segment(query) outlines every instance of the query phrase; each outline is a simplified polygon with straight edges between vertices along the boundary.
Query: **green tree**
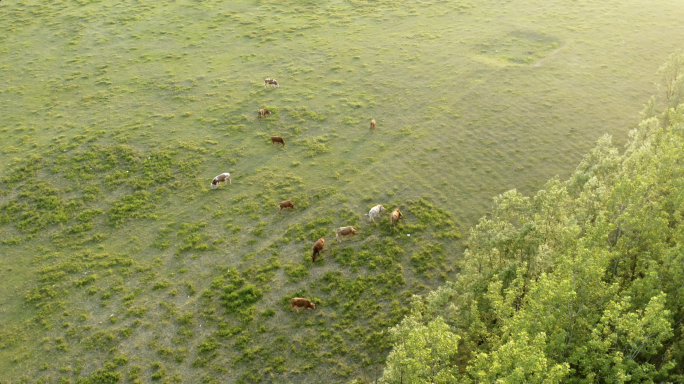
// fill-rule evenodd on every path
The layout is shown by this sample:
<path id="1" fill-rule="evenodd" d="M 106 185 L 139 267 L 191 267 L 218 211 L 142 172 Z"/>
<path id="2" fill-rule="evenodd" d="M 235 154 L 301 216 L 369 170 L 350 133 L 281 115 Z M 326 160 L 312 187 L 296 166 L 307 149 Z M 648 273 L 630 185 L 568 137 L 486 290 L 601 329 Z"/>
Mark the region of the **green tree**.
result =
<path id="1" fill-rule="evenodd" d="M 665 98 L 665 109 L 662 114 L 663 125 L 666 126 L 670 124 L 671 114 L 671 110 L 677 108 L 677 106 L 684 102 L 684 51 L 678 50 L 670 55 L 667 60 L 659 69 L 657 73 L 661 78 L 660 82 L 658 86 Z M 646 111 L 649 108 L 647 104 Z"/>
<path id="2" fill-rule="evenodd" d="M 546 335 L 542 332 L 531 338 L 526 332 L 522 332 L 511 339 L 491 354 L 479 353 L 468 370 L 474 382 L 495 383 L 559 383 L 569 374 L 569 367 L 568 363 L 554 364 L 546 357 L 544 352 L 546 341 Z"/>
<path id="3" fill-rule="evenodd" d="M 660 70 L 670 104 L 661 123 L 655 103 L 651 102 L 644 120 L 631 132 L 623 155 L 614 147 L 609 136 L 602 137 L 566 182 L 553 178 L 532 199 L 512 190 L 495 198 L 491 215 L 482 218 L 470 232 L 465 253 L 458 263 L 461 272 L 455 282 L 447 284 L 421 300 L 414 300 L 412 314 L 393 330 L 394 349 L 388 358 L 384 377 L 385 383 L 442 382 L 446 380 L 453 382 L 656 382 L 684 380 L 684 179 L 684 108 L 682 94 L 684 74 L 684 53 L 676 52 Z"/>
<path id="4" fill-rule="evenodd" d="M 407 317 L 396 327 L 392 328 L 391 334 L 396 343 L 397 347 L 393 349 L 387 359 L 387 363 L 381 383 L 409 384 L 430 383 L 451 383 L 455 381 L 455 370 L 452 366 L 451 360 L 457 351 L 459 337 L 450 331 L 450 328 L 441 317 L 425 324 L 420 313 L 414 313 Z"/>
<path id="5" fill-rule="evenodd" d="M 684 51 L 678 50 L 670 55 L 665 63 L 659 68 L 658 73 L 661 77 L 661 81 L 659 87 L 664 94 L 667 104 L 667 111 L 671 108 L 675 108 L 684 101 Z"/>

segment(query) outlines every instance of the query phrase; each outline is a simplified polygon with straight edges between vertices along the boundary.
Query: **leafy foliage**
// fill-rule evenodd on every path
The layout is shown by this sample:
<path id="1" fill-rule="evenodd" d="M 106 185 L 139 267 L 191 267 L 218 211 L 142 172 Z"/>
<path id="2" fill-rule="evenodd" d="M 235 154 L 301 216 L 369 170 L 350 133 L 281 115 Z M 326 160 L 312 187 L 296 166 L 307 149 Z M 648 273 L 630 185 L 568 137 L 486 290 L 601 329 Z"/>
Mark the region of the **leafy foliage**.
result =
<path id="1" fill-rule="evenodd" d="M 151 204 L 152 196 L 149 192 L 144 191 L 140 191 L 124 197 L 112 205 L 108 212 L 108 220 L 109 224 L 116 227 L 120 227 L 125 223 L 127 219 L 134 218 L 147 218 L 151 217 L 150 212 L 155 208 L 154 204 Z"/>
<path id="2" fill-rule="evenodd" d="M 411 384 L 415 384 L 428 382 L 433 383 L 450 383 L 455 381 L 455 368 L 451 367 L 450 360 L 457 351 L 459 337 L 451 332 L 448 326 L 440 316 L 427 324 L 422 323 L 420 313 L 414 313 L 403 320 L 401 324 L 391 330 L 392 336 L 398 347 L 392 350 L 387 360 L 388 368 L 385 372 L 383 379 L 387 382 L 395 382 Z"/>
<path id="3" fill-rule="evenodd" d="M 452 369 L 460 382 L 654 382 L 676 378 L 684 372 L 684 356 L 675 346 L 682 345 L 682 329 L 679 323 L 684 316 L 682 281 L 684 275 L 683 236 L 684 136 L 682 106 L 669 114 L 670 127 L 661 128 L 656 118 L 647 119 L 633 131 L 625 153 L 621 156 L 607 137 L 602 138 L 565 183 L 553 178 L 531 199 L 513 190 L 496 197 L 491 217 L 483 217 L 470 233 L 467 252 L 459 262 L 461 272 L 456 283 L 446 285 L 428 296 L 426 304 L 418 300 L 414 302 L 412 314 L 393 330 L 394 334 L 407 335 L 396 339 L 383 379 L 385 383 L 412 382 L 436 365 L 444 365 L 445 357 L 436 355 L 431 346 L 413 341 L 433 327 L 436 339 L 461 337 L 461 342 L 441 345 L 438 353 L 455 354 L 454 364 L 438 369 Z M 410 356 L 429 355 L 418 364 Z M 412 257 L 414 263 L 427 258 L 419 254 Z"/>
<path id="4" fill-rule="evenodd" d="M 389 352 L 391 328 L 407 315 L 412 294 L 423 294 L 457 275 L 455 256 L 462 254 L 461 230 L 487 209 L 483 201 L 506 185 L 521 185 L 525 193 L 538 189 L 545 174 L 565 173 L 601 131 L 620 132 L 630 119 L 634 97 L 649 82 L 630 79 L 638 69 L 651 65 L 649 56 L 616 49 L 627 35 L 629 48 L 645 42 L 656 56 L 677 42 L 660 36 L 669 26 L 652 22 L 657 12 L 674 20 L 683 13 L 668 1 L 648 12 L 634 12 L 634 2 L 554 2 L 533 15 L 517 0 L 489 5 L 472 1 L 295 1 L 176 1 L 155 3 L 126 0 L 33 1 L 2 2 L 0 24 L 7 33 L 1 37 L 2 99 L 0 211 L 0 381 L 27 383 L 159 382 L 376 383 Z M 456 362 L 470 352 L 463 339 L 453 353 L 407 354 L 411 359 L 456 377 L 466 365 L 429 364 L 432 356 Z M 386 212 L 377 223 L 368 223 L 363 212 L 379 202 L 406 215 L 394 228 L 389 225 Z M 659 126 L 670 126 L 657 111 L 664 101 L 655 98 L 642 142 Z M 307 297 L 316 303 L 316 310 L 290 312 L 288 297 Z M 336 227 L 350 225 L 360 231 L 339 244 L 331 240 Z M 210 190 L 211 177 L 225 171 L 233 173 L 233 184 Z M 323 236 L 328 240 L 322 258 L 311 263 L 311 242 Z M 543 359 L 534 343 L 520 341 L 513 348 Z M 264 89 L 259 72 L 280 79 L 280 89 Z M 531 381 L 545 365 L 527 361 L 523 374 Z M 623 333 L 618 338 L 622 352 L 643 335 Z M 518 269 L 510 268 L 500 278 L 503 290 L 518 277 Z M 294 200 L 297 210 L 277 214 L 278 201 Z M 527 237 L 510 241 L 508 253 L 520 252 Z M 271 135 L 284 136 L 288 146 L 273 147 L 267 141 Z M 431 335 L 441 335 L 443 327 L 429 327 L 430 315 L 421 320 Z M 580 70 L 566 52 L 590 60 Z M 228 308 L 222 296 L 232 294 L 239 305 Z M 258 119 L 257 108 L 271 109 L 274 115 Z M 597 27 L 608 32 L 597 39 L 587 38 Z M 587 74 L 592 78 L 592 98 L 586 97 Z M 378 131 L 368 132 L 369 119 L 378 119 Z M 643 305 L 643 298 L 632 295 L 628 305 Z M 665 339 L 675 355 L 684 348 Z M 545 257 L 535 267 L 546 268 L 553 258 Z M 660 323 L 650 321 L 641 325 L 655 331 Z M 483 41 L 498 42 L 498 47 L 479 47 Z M 558 52 L 557 59 L 544 62 L 541 57 Z M 608 70 L 590 61 L 614 64 Z M 527 227 L 527 236 L 535 237 L 535 226 Z M 603 107 L 600 119 L 591 113 Z M 495 362 L 509 363 L 502 354 Z M 624 23 L 606 22 L 613 16 Z"/>

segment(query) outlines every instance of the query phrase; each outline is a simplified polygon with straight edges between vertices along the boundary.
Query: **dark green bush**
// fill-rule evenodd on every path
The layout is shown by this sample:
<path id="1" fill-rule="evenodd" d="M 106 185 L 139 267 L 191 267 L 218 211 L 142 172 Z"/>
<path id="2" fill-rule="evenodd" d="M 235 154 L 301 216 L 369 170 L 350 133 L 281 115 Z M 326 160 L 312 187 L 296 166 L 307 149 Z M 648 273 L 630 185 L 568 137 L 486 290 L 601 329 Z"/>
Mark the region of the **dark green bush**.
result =
<path id="1" fill-rule="evenodd" d="M 103 211 L 98 209 L 89 209 L 82 211 L 77 217 L 78 220 L 85 223 L 91 221 L 95 216 L 103 214 Z"/>
<path id="2" fill-rule="evenodd" d="M 294 264 L 287 264 L 283 267 L 285 272 L 291 282 L 297 282 L 305 278 L 308 274 L 308 269 L 304 265 L 298 264 L 300 265 Z"/>
<path id="3" fill-rule="evenodd" d="M 410 260 L 413 267 L 417 273 L 424 273 L 429 270 L 437 268 L 442 262 L 444 252 L 440 244 L 436 243 L 431 243 L 412 255 Z"/>
<path id="4" fill-rule="evenodd" d="M 120 228 L 127 220 L 137 218 L 150 218 L 155 205 L 150 203 L 152 196 L 150 193 L 143 191 L 139 191 L 129 195 L 125 196 L 118 201 L 114 202 L 108 212 L 108 223 L 116 228 Z"/>
<path id="5" fill-rule="evenodd" d="M 228 287 L 221 297 L 223 305 L 230 310 L 250 305 L 257 302 L 263 296 L 263 292 L 258 288 L 252 284 L 248 284 L 241 289 L 234 291 L 229 291 Z"/>
<path id="6" fill-rule="evenodd" d="M 212 339 L 209 339 L 199 344 L 198 349 L 199 352 L 202 353 L 212 351 L 218 348 L 220 345 L 216 340 Z"/>
<path id="7" fill-rule="evenodd" d="M 97 384 L 111 384 L 119 382 L 123 375 L 119 372 L 113 372 L 102 369 L 98 369 L 91 374 L 90 379 L 92 383 Z"/>

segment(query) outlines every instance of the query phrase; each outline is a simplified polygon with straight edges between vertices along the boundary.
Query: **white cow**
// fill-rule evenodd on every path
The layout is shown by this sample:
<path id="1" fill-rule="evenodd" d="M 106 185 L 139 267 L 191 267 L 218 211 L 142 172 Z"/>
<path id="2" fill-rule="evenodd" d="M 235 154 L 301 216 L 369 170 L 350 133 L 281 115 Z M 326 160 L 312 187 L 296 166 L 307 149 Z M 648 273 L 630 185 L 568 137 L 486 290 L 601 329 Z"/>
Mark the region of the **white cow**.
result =
<path id="1" fill-rule="evenodd" d="M 214 178 L 211 184 L 211 188 L 214 189 L 220 185 L 222 183 L 225 185 L 226 180 L 227 181 L 232 185 L 231 177 L 230 173 L 222 173 Z"/>
<path id="2" fill-rule="evenodd" d="M 372 208 L 366 216 L 369 216 L 370 220 L 374 222 L 375 218 L 379 218 L 381 214 L 385 209 L 382 205 L 377 205 Z"/>

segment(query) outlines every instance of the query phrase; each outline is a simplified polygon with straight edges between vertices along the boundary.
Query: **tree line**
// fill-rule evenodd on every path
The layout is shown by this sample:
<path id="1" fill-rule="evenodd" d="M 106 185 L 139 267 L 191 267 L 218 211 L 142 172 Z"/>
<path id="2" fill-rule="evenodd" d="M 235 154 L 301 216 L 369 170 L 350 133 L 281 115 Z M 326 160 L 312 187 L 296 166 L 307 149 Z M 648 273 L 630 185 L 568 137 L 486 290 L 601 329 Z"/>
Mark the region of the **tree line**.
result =
<path id="1" fill-rule="evenodd" d="M 642 121 L 630 132 L 628 142 L 622 154 L 612 143 L 610 135 L 602 137 L 566 182 L 554 177 L 533 198 L 511 190 L 495 198 L 493 210 L 470 231 L 465 254 L 459 261 L 460 276 L 425 297 L 414 296 L 410 314 L 390 330 L 394 346 L 387 360 L 381 383 L 479 383 L 682 382 L 684 373 L 684 103 L 684 52 L 676 51 L 659 70 L 659 94 L 650 99 L 641 114 Z"/>

